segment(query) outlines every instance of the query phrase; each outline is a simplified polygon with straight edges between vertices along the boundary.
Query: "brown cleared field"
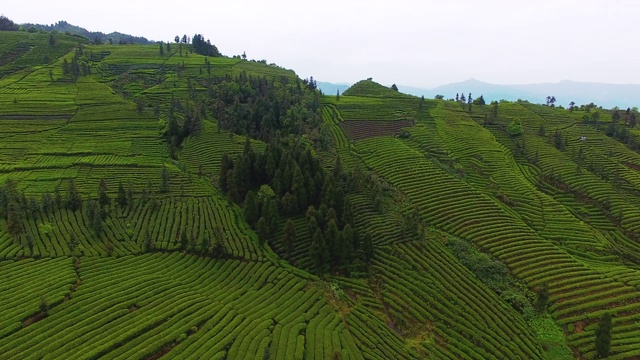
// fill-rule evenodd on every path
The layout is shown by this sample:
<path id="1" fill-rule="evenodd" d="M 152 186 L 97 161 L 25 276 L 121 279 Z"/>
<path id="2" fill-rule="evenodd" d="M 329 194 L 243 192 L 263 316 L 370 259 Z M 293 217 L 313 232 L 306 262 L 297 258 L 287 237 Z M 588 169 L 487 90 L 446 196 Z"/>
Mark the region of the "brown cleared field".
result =
<path id="1" fill-rule="evenodd" d="M 347 120 L 339 124 L 351 141 L 355 141 L 374 137 L 391 135 L 394 136 L 400 133 L 403 128 L 410 127 L 414 125 L 413 121 L 407 120 Z"/>

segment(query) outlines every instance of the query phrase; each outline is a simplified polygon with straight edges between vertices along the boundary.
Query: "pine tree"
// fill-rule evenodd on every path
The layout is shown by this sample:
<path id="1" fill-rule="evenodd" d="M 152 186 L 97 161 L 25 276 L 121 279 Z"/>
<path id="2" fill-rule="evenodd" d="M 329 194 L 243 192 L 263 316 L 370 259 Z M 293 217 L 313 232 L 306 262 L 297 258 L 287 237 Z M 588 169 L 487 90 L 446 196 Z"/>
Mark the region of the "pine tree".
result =
<path id="1" fill-rule="evenodd" d="M 77 189 L 76 184 L 74 179 L 70 179 L 68 184 L 66 206 L 72 211 L 76 211 L 80 208 L 82 203 L 82 199 L 80 194 Z"/>
<path id="2" fill-rule="evenodd" d="M 305 181 L 301 171 L 300 167 L 296 165 L 295 168 L 292 185 L 292 191 L 295 196 L 297 201 L 296 208 L 297 211 L 301 212 L 308 207 L 308 202 L 307 204 L 308 199 L 307 192 L 305 188 Z"/>
<path id="3" fill-rule="evenodd" d="M 341 249 L 340 253 L 341 263 L 345 265 L 350 263 L 354 249 L 354 233 L 352 228 L 350 224 L 346 224 L 343 229 L 341 235 Z"/>
<path id="4" fill-rule="evenodd" d="M 292 220 L 288 219 L 285 226 L 283 236 L 283 243 L 288 256 L 291 256 L 293 253 L 296 240 L 296 235 L 295 226 Z"/>
<path id="5" fill-rule="evenodd" d="M 365 256 L 365 260 L 368 264 L 373 258 L 374 254 L 374 248 L 373 246 L 371 234 L 368 232 L 366 232 L 363 238 L 363 251 Z"/>
<path id="6" fill-rule="evenodd" d="M 257 200 L 256 195 L 254 191 L 249 191 L 246 196 L 244 202 L 244 207 L 243 212 L 245 221 L 252 227 L 256 222 L 258 217 L 258 213 Z"/>
<path id="7" fill-rule="evenodd" d="M 23 233 L 24 233 L 24 229 L 22 225 L 21 213 L 19 205 L 16 201 L 12 201 L 8 204 L 7 219 L 7 230 L 14 239 L 18 240 Z"/>
<path id="8" fill-rule="evenodd" d="M 168 192 L 169 188 L 169 172 L 165 164 L 163 167 L 161 172 L 161 176 L 160 193 L 164 193 Z"/>
<path id="9" fill-rule="evenodd" d="M 121 207 L 126 207 L 128 203 L 127 197 L 127 193 L 126 192 L 123 184 L 122 181 L 119 181 L 118 186 L 118 195 L 116 201 L 117 204 Z"/>
<path id="10" fill-rule="evenodd" d="M 129 207 L 133 207 L 134 205 L 134 191 L 133 184 L 130 182 L 129 181 L 127 188 L 126 195 L 127 199 L 127 203 Z"/>
<path id="11" fill-rule="evenodd" d="M 313 260 L 317 275 L 326 272 L 328 253 L 326 244 L 324 238 L 320 229 L 317 229 L 313 236 L 312 241 L 309 252 L 309 256 Z"/>
<path id="12" fill-rule="evenodd" d="M 342 263 L 342 258 L 341 235 L 339 230 L 335 219 L 333 219 L 328 222 L 326 231 L 325 232 L 325 242 L 330 254 L 330 260 L 333 262 Z"/>
<path id="13" fill-rule="evenodd" d="M 110 205 L 111 201 L 107 193 L 107 185 L 105 179 L 101 179 L 99 183 L 98 202 L 100 206 L 103 210 L 106 206 Z"/>
<path id="14" fill-rule="evenodd" d="M 269 232 L 267 222 L 264 217 L 260 217 L 260 218 L 257 223 L 256 229 L 260 246 L 264 246 L 264 245 L 267 240 L 267 239 Z"/>
<path id="15" fill-rule="evenodd" d="M 163 56 L 164 55 L 164 51 L 163 42 L 161 41 L 160 40 L 159 49 L 160 56 Z"/>
<path id="16" fill-rule="evenodd" d="M 307 226 L 308 234 L 315 234 L 315 231 L 318 230 L 319 227 L 315 216 L 310 216 L 312 217 L 307 217 Z"/>
<path id="17" fill-rule="evenodd" d="M 611 342 L 611 329 L 612 325 L 611 320 L 611 315 L 607 312 L 605 312 L 600 319 L 596 333 L 596 339 L 595 339 L 597 354 L 598 358 L 606 358 L 609 354 Z"/>
<path id="18" fill-rule="evenodd" d="M 228 177 L 229 171 L 233 169 L 234 163 L 230 156 L 226 152 L 222 158 L 221 168 L 219 176 L 218 185 L 222 192 L 228 192 L 229 188 L 229 181 L 232 180 Z"/>

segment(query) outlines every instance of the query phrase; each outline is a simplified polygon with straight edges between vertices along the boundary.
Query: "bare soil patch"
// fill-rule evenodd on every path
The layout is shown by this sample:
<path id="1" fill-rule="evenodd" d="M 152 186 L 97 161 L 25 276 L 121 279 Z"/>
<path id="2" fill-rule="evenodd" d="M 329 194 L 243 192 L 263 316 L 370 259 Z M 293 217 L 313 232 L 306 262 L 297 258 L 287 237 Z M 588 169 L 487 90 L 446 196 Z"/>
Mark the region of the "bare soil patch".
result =
<path id="1" fill-rule="evenodd" d="M 384 136 L 394 136 L 399 134 L 403 128 L 411 127 L 414 125 L 413 121 L 407 120 L 347 120 L 338 124 L 343 130 L 351 141 L 355 141 L 373 137 Z"/>

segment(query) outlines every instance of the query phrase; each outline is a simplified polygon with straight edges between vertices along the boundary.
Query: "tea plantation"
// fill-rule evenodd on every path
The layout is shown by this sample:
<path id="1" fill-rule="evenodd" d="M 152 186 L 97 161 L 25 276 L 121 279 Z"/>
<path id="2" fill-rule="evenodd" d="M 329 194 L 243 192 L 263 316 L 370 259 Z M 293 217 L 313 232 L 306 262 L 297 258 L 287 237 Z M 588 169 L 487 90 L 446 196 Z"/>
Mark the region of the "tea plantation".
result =
<path id="1" fill-rule="evenodd" d="M 292 70 L 241 58 L 198 55 L 190 44 L 92 45 L 86 39 L 57 33 L 51 44 L 49 34 L 0 31 L 0 341 L 2 359 L 446 359 L 592 359 L 604 355 L 611 359 L 640 358 L 640 157 L 634 111 L 551 107 L 521 101 L 479 105 L 411 97 L 364 79 L 340 96 L 319 94 L 312 79 L 300 79 Z M 610 342 L 601 339 L 603 314 L 611 315 Z"/>

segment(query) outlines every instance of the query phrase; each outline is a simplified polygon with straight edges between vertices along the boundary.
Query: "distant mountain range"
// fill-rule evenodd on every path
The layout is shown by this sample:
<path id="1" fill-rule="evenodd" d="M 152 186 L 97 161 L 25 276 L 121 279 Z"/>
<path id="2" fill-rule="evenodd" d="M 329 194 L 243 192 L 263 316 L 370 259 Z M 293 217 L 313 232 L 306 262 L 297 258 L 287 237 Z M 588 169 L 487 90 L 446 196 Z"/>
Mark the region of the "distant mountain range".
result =
<path id="1" fill-rule="evenodd" d="M 48 32 L 54 30 L 63 33 L 68 32 L 72 34 L 76 34 L 83 35 L 93 42 L 97 39 L 103 43 L 124 44 L 148 44 L 154 42 L 145 38 L 116 32 L 105 34 L 101 32 L 93 32 L 77 26 L 70 24 L 65 21 L 60 21 L 51 25 L 33 24 L 29 23 L 21 24 L 23 28 L 28 29 L 32 27 L 38 30 L 43 30 Z"/>
<path id="2" fill-rule="evenodd" d="M 587 104 L 592 102 L 599 106 L 606 108 L 618 107 L 623 109 L 640 106 L 640 84 L 614 84 L 578 82 L 566 80 L 555 83 L 523 84 L 517 85 L 497 85 L 473 79 L 445 85 L 430 89 L 398 85 L 399 90 L 404 93 L 427 98 L 432 98 L 438 95 L 443 95 L 446 99 L 455 98 L 457 93 L 467 96 L 470 92 L 473 98 L 482 95 L 487 102 L 501 99 L 512 101 L 520 99 L 529 101 L 533 103 L 545 103 L 547 96 L 554 96 L 557 100 L 556 105 L 567 106 L 572 101 L 578 105 Z M 326 94 L 335 94 L 338 89 L 342 93 L 350 86 L 346 84 L 336 84 L 317 81 L 318 87 Z"/>

